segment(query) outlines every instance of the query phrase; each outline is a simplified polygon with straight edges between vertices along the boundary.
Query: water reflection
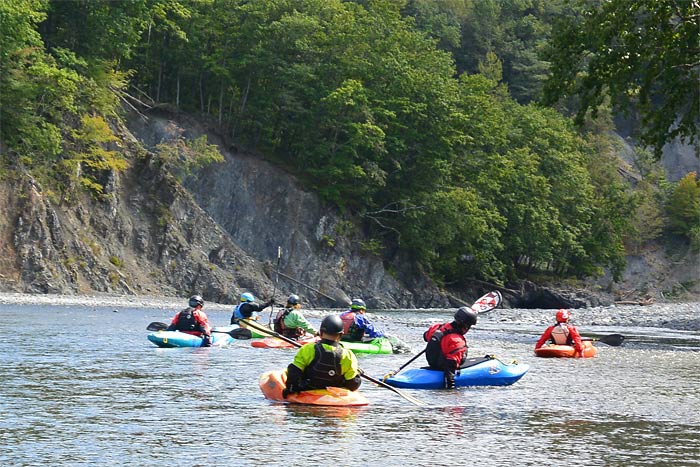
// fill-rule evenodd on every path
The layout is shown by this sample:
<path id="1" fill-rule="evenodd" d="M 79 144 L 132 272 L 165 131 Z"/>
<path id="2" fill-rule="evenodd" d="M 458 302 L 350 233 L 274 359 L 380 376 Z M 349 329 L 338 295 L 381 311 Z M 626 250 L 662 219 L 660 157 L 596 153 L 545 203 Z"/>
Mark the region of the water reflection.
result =
<path id="1" fill-rule="evenodd" d="M 589 466 L 700 465 L 700 375 L 700 335 L 654 328 L 584 327 L 592 336 L 620 333 L 627 337 L 624 347 L 599 346 L 598 358 L 581 360 L 536 359 L 531 352 L 541 329 L 539 324 L 485 319 L 468 334 L 471 355 L 493 354 L 506 361 L 514 359 L 531 365 L 530 371 L 514 386 L 446 391 L 406 391 L 431 405 L 427 409 L 414 406 L 390 391 L 364 381 L 361 389 L 370 401 L 367 407 L 327 408 L 273 403 L 262 398 L 256 379 L 264 371 L 286 367 L 295 352 L 253 348 L 244 340 L 226 348 L 198 349 L 158 349 L 145 339 L 145 326 L 152 321 L 168 321 L 171 311 L 134 309 L 108 310 L 74 307 L 0 307 L 4 321 L 26 323 L 21 329 L 0 329 L 0 363 L 4 370 L 0 379 L 0 434 L 7 448 L 0 452 L 0 466 L 90 466 L 100 464 L 135 466 L 164 464 L 177 466 L 326 464 L 342 466 L 388 465 L 531 466 L 551 465 L 554 453 L 564 460 Z M 449 319 L 450 309 L 437 314 L 407 312 L 387 313 L 381 326 L 420 351 L 422 334 L 428 322 Z M 360 364 L 367 373 L 378 378 L 409 360 L 410 355 L 360 356 Z M 225 323 L 231 313 L 211 313 L 212 323 Z M 421 357 L 412 366 L 426 365 Z"/>

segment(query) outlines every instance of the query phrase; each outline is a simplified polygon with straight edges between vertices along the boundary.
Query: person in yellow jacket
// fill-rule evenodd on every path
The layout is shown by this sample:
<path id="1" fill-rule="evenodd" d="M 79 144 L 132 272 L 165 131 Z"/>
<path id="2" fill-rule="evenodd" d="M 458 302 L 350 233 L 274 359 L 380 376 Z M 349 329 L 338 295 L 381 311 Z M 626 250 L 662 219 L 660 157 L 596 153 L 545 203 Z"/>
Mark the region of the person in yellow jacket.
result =
<path id="1" fill-rule="evenodd" d="M 336 315 L 331 315 L 324 318 L 320 326 L 321 342 L 308 343 L 299 348 L 293 362 L 287 367 L 287 374 L 286 387 L 283 392 L 285 399 L 289 394 L 312 389 L 322 389 L 330 386 L 335 387 L 343 387 L 353 391 L 359 389 L 361 382 L 359 364 L 353 352 L 345 348 L 339 343 L 343 333 L 343 321 Z"/>

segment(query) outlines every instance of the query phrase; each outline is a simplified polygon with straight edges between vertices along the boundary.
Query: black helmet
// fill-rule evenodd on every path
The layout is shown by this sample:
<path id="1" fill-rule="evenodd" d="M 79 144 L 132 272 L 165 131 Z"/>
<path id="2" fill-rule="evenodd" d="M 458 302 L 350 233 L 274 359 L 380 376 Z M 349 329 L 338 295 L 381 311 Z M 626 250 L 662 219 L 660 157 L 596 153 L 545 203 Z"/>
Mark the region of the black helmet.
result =
<path id="1" fill-rule="evenodd" d="M 204 303 L 203 298 L 199 295 L 194 295 L 189 298 L 189 306 L 193 308 L 197 307 L 198 305 L 202 305 L 203 307 Z"/>
<path id="2" fill-rule="evenodd" d="M 476 325 L 477 321 L 477 313 L 470 308 L 466 307 L 460 307 L 454 315 L 454 321 L 459 324 L 465 327 Z"/>
<path id="3" fill-rule="evenodd" d="M 344 327 L 342 319 L 337 315 L 329 315 L 323 319 L 320 325 L 320 331 L 331 334 L 339 334 L 343 332 Z"/>
<path id="4" fill-rule="evenodd" d="M 301 302 L 301 300 L 299 296 L 295 294 L 291 294 L 288 298 L 287 300 L 287 304 L 292 305 L 300 304 Z"/>
<path id="5" fill-rule="evenodd" d="M 364 301 L 361 299 L 352 299 L 350 308 L 354 310 L 355 309 L 366 309 L 366 305 Z"/>

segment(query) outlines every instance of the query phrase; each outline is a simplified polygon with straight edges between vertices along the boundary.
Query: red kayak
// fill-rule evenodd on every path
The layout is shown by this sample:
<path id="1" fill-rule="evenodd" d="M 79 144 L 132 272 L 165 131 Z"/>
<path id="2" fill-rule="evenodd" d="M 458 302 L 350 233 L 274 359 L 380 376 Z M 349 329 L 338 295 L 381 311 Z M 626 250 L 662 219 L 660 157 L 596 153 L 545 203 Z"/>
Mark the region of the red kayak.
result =
<path id="1" fill-rule="evenodd" d="M 583 355 L 576 357 L 576 352 L 574 346 L 550 344 L 534 350 L 536 356 L 546 358 L 589 358 L 597 356 L 597 348 L 593 345 L 593 341 L 589 340 L 584 340 L 582 341 L 584 348 Z"/>

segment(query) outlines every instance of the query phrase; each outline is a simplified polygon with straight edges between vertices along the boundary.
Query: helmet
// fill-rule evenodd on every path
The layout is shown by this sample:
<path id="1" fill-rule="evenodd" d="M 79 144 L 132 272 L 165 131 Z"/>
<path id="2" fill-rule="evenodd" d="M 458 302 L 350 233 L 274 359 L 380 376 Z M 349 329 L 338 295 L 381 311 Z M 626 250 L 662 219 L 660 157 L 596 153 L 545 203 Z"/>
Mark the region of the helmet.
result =
<path id="1" fill-rule="evenodd" d="M 194 295 L 189 298 L 189 307 L 195 308 L 196 307 L 200 305 L 203 306 L 204 304 L 203 298 L 199 295 Z"/>
<path id="2" fill-rule="evenodd" d="M 288 298 L 287 300 L 287 304 L 292 305 L 296 305 L 301 303 L 301 300 L 299 296 L 295 294 L 291 294 Z"/>
<path id="3" fill-rule="evenodd" d="M 351 303 L 351 304 L 350 308 L 354 310 L 357 309 L 365 310 L 366 306 L 365 302 L 361 299 L 353 299 Z"/>
<path id="4" fill-rule="evenodd" d="M 457 323 L 466 327 L 470 327 L 477 324 L 477 313 L 470 308 L 466 307 L 460 307 L 454 315 L 454 321 Z"/>
<path id="5" fill-rule="evenodd" d="M 567 322 L 570 318 L 570 313 L 568 310 L 564 309 L 559 309 L 556 314 L 556 321 L 559 323 L 563 323 Z"/>
<path id="6" fill-rule="evenodd" d="M 242 294 L 240 298 L 241 302 L 253 302 L 256 300 L 255 299 L 252 293 L 248 292 L 246 292 Z"/>
<path id="7" fill-rule="evenodd" d="M 342 319 L 336 315 L 329 315 L 323 319 L 320 325 L 320 331 L 331 334 L 339 334 L 343 332 L 344 327 Z"/>

